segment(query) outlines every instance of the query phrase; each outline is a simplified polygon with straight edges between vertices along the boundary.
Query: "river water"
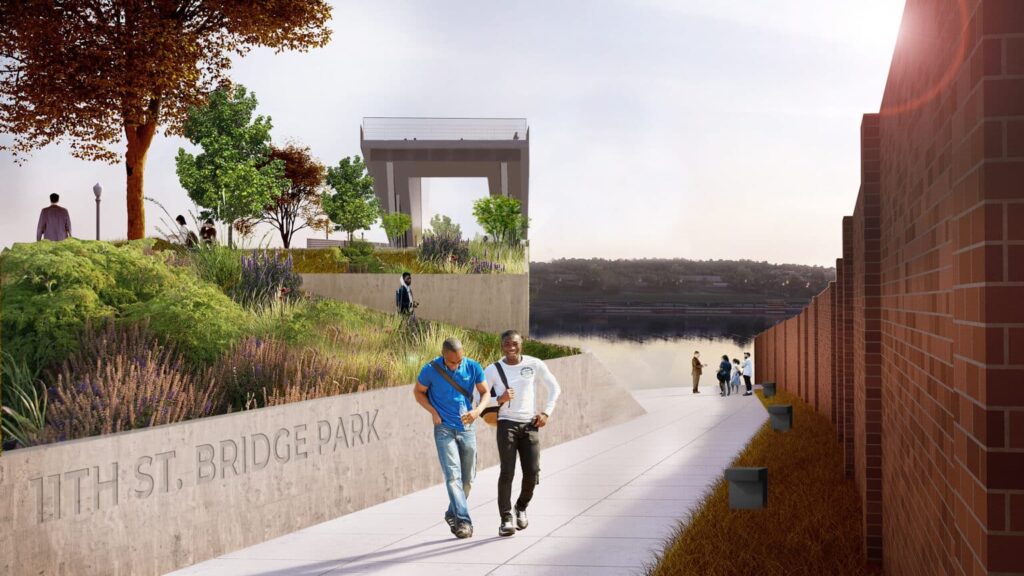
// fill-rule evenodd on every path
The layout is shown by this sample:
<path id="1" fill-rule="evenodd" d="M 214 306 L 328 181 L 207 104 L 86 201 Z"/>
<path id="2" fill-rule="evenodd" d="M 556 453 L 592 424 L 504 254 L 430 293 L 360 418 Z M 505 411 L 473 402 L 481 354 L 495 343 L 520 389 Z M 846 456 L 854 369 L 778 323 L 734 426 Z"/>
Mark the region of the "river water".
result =
<path id="1" fill-rule="evenodd" d="M 688 389 L 692 386 L 691 371 L 691 360 L 694 350 L 700 350 L 702 362 L 708 365 L 704 370 L 701 382 L 702 389 L 718 387 L 715 373 L 722 355 L 741 359 L 745 351 L 753 352 L 753 340 L 757 333 L 765 329 L 771 321 L 761 318 L 731 319 L 704 319 L 698 322 L 690 321 L 670 325 L 648 323 L 641 321 L 588 322 L 583 325 L 572 325 L 562 321 L 554 325 L 543 318 L 531 317 L 531 337 L 559 344 L 575 346 L 595 354 L 617 377 L 621 384 L 631 389 L 639 389 L 678 386 Z"/>

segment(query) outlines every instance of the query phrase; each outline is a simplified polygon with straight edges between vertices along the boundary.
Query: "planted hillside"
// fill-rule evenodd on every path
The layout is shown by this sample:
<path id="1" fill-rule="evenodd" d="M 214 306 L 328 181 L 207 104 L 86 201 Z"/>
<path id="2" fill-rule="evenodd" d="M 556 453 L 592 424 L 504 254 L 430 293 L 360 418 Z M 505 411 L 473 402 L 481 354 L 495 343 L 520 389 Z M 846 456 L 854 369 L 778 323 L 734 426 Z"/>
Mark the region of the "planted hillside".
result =
<path id="1" fill-rule="evenodd" d="M 136 241 L 117 246 L 102 242 L 69 240 L 17 245 L 0 255 L 2 278 L 3 411 L 0 415 L 5 449 L 109 433 L 302 400 L 411 383 L 424 363 L 437 356 L 446 337 L 461 338 L 468 356 L 485 362 L 501 356 L 499 336 L 421 320 L 413 330 L 398 317 L 346 303 L 311 298 L 303 293 L 292 257 L 275 253 L 230 250 L 217 247 L 155 252 L 150 241 Z M 545 359 L 576 353 L 572 349 L 527 340 L 524 351 Z"/>

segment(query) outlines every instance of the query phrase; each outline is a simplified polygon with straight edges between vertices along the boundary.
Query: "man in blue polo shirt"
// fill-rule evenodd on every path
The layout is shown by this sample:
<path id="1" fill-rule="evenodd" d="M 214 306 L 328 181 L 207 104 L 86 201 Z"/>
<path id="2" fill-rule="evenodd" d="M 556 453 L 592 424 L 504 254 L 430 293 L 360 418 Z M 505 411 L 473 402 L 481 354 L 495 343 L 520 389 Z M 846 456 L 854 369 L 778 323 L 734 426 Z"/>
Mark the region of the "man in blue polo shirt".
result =
<path id="1" fill-rule="evenodd" d="M 434 427 L 434 437 L 442 470 L 444 474 L 450 503 L 444 518 L 457 538 L 472 537 L 473 529 L 467 501 L 476 472 L 476 439 L 473 424 L 486 407 L 489 393 L 481 366 L 478 362 L 464 357 L 462 345 L 458 339 L 450 338 L 444 341 L 441 355 L 423 367 L 414 388 L 415 400 L 432 416 Z M 482 400 L 474 409 L 472 401 L 474 387 Z"/>

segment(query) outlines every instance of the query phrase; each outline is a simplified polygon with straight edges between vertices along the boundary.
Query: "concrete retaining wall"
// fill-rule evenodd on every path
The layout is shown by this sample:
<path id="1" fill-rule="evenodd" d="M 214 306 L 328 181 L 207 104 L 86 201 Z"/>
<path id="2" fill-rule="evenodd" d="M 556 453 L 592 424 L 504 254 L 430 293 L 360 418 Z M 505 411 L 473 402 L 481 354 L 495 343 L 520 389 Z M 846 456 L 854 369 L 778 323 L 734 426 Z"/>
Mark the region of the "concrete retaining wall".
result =
<path id="1" fill-rule="evenodd" d="M 414 402 L 410 384 L 402 387 L 333 397 L 60 444 L 10 451 L 0 456 L 0 574 L 102 576 L 159 574 L 189 565 L 442 482 L 428 414 Z M 644 411 L 592 355 L 586 354 L 548 362 L 563 386 L 563 397 L 542 436 L 545 445 L 554 445 L 641 415 Z M 480 423 L 478 443 L 480 468 L 498 464 L 493 430 Z"/>
<path id="2" fill-rule="evenodd" d="M 412 277 L 415 300 L 421 302 L 416 314 L 421 318 L 451 323 L 459 326 L 492 332 L 514 329 L 527 336 L 529 328 L 529 274 L 417 274 Z M 399 274 L 302 274 L 304 289 L 320 296 L 358 304 L 386 312 L 395 312 L 395 293 L 399 286 Z"/>

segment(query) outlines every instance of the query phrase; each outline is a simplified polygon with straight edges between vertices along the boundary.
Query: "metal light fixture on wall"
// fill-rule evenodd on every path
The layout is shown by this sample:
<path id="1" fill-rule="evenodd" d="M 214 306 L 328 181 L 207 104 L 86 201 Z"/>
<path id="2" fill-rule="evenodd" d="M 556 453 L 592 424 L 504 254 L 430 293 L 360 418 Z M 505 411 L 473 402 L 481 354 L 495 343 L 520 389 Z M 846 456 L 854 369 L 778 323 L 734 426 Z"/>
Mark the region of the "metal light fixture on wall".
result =
<path id="1" fill-rule="evenodd" d="M 96 206 L 96 241 L 100 240 L 100 206 L 102 190 L 102 186 L 97 182 L 93 187 L 93 191 L 95 196 Z"/>

